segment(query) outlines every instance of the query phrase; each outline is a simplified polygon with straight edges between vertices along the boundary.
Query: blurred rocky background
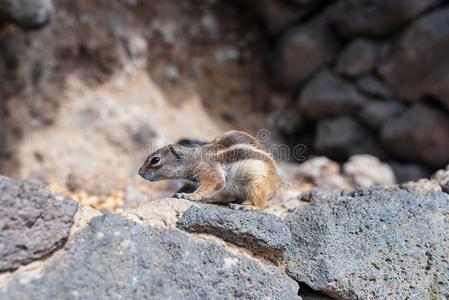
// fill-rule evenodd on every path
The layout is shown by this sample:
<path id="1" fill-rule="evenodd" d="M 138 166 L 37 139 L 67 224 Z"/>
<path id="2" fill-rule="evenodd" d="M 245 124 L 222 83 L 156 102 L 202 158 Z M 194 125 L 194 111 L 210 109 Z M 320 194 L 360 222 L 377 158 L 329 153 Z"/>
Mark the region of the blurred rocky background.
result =
<path id="1" fill-rule="evenodd" d="M 92 203 L 101 203 L 107 196 L 114 204 L 109 209 L 168 195 L 180 186 L 175 183 L 146 184 L 136 176 L 136 170 L 147 154 L 159 146 L 185 138 L 208 140 L 226 130 L 241 129 L 256 134 L 261 129 L 268 129 L 272 135 L 267 145 L 304 145 L 306 150 L 301 157 L 331 164 L 332 178 L 321 180 L 322 184 L 348 188 L 370 184 L 392 184 L 426 177 L 449 163 L 449 56 L 449 6 L 444 0 L 355 1 L 351 0 L 319 1 L 297 0 L 222 0 L 108 1 L 20 0 L 1 6 L 0 63 L 0 100 L 2 113 L 0 136 L 0 173 L 17 178 L 39 180 L 55 190 Z M 315 161 L 300 166 L 292 152 L 284 158 L 283 167 L 296 192 L 317 184 L 303 175 L 315 172 Z M 369 179 L 349 177 L 347 165 L 356 164 L 358 170 L 371 170 Z"/>
<path id="2" fill-rule="evenodd" d="M 0 299 L 294 299 L 317 300 L 340 299 L 449 299 L 449 166 L 449 72 L 449 2 L 445 0 L 113 0 L 0 0 L 0 173 L 9 177 L 0 176 Z M 180 182 L 148 183 L 137 176 L 137 169 L 151 150 L 182 139 L 206 141 L 229 129 L 246 130 L 261 139 L 277 159 L 287 184 L 283 192 L 261 213 L 236 211 L 224 206 L 168 198 L 184 184 Z"/>

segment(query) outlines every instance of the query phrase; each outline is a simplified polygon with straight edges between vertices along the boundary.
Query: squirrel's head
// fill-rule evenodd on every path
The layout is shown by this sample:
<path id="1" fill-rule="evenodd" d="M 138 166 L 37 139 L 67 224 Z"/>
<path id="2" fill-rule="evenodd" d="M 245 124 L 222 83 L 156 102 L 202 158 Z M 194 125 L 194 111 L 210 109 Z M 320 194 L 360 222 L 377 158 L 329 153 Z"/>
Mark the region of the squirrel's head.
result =
<path id="1" fill-rule="evenodd" d="M 160 149 L 149 155 L 139 170 L 139 175 L 145 179 L 151 181 L 155 181 L 167 179 L 182 179 L 186 177 L 186 175 L 188 164 L 187 162 L 190 157 L 188 153 L 189 148 L 179 145 L 169 145 Z"/>

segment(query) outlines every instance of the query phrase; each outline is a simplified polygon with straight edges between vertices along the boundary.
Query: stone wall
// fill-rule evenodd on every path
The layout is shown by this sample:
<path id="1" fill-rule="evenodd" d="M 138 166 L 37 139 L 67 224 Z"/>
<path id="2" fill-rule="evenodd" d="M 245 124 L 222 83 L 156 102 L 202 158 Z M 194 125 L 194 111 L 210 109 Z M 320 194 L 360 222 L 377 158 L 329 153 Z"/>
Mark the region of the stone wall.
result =
<path id="1" fill-rule="evenodd" d="M 445 1 L 435 0 L 389 0 L 285 1 L 272 0 L 256 1 L 247 0 L 247 4 L 258 13 L 268 34 L 273 41 L 272 48 L 267 58 L 268 70 L 277 88 L 290 96 L 291 100 L 285 110 L 296 113 L 296 128 L 290 128 L 284 134 L 294 141 L 301 141 L 307 136 L 313 153 L 325 154 L 334 159 L 344 160 L 351 155 L 366 152 L 374 154 L 386 160 L 417 164 L 425 168 L 435 169 L 449 163 L 449 40 L 449 7 Z M 411 166 L 396 164 L 397 169 Z"/>

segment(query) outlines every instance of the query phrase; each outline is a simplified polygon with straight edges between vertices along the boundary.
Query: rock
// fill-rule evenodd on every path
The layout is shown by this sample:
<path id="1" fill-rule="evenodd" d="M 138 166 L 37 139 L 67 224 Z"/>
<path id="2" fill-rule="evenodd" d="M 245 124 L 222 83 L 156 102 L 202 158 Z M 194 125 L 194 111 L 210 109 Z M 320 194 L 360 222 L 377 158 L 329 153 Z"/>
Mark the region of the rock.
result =
<path id="1" fill-rule="evenodd" d="M 317 74 L 305 87 L 299 97 L 298 104 L 300 111 L 311 119 L 321 119 L 325 117 L 348 113 L 353 113 L 357 111 L 367 103 L 367 99 L 356 90 L 350 82 L 339 77 L 330 71 L 326 70 Z"/>
<path id="2" fill-rule="evenodd" d="M 414 22 L 404 33 L 394 49 L 392 54 L 384 65 L 379 69 L 382 75 L 398 94 L 402 98 L 411 101 L 415 101 L 420 98 L 430 95 L 436 97 L 449 109 L 449 61 L 446 56 L 449 51 L 449 7 L 426 15 Z"/>
<path id="3" fill-rule="evenodd" d="M 295 242 L 286 256 L 286 271 L 302 285 L 306 285 L 317 291 L 338 299 L 446 299 L 449 295 L 449 195 L 439 192 L 431 192 L 421 197 L 397 188 L 367 188 L 354 191 L 329 203 L 314 203 L 290 213 L 286 219 L 293 233 Z"/>
<path id="4" fill-rule="evenodd" d="M 287 26 L 293 22 L 300 20 L 305 16 L 308 10 L 298 7 L 291 3 L 283 1 L 273 0 L 263 0 L 259 1 L 251 0 L 246 0 L 251 9 L 253 10 L 262 18 L 265 28 L 269 34 L 274 35 L 278 34 L 280 32 Z"/>
<path id="5" fill-rule="evenodd" d="M 396 118 L 390 120 L 382 126 L 381 137 L 385 147 L 402 160 L 421 162 L 427 166 L 436 168 L 446 166 L 449 162 L 449 116 L 442 111 L 427 104 L 421 103 L 417 103 L 410 108 L 405 112 Z"/>
<path id="6" fill-rule="evenodd" d="M 406 191 L 415 195 L 426 195 L 431 192 L 442 192 L 442 188 L 438 182 L 434 180 L 424 179 L 419 180 L 415 182 L 407 182 L 399 185 L 400 188 Z"/>
<path id="7" fill-rule="evenodd" d="M 336 55 L 339 48 L 339 42 L 329 30 L 325 15 L 317 17 L 306 23 L 293 27 L 282 36 L 276 44 L 273 52 L 270 56 L 269 63 L 273 78 L 280 86 L 295 90 L 306 80 L 318 70 L 332 61 Z"/>
<path id="8" fill-rule="evenodd" d="M 314 187 L 309 191 L 302 193 L 297 197 L 300 201 L 316 203 L 329 203 L 329 202 L 334 200 L 343 195 L 343 191 L 338 189 L 328 188 Z"/>
<path id="9" fill-rule="evenodd" d="M 60 247 L 64 244 L 68 236 L 73 223 L 73 218 L 77 210 L 77 203 L 67 198 L 60 200 L 55 198 L 48 190 L 37 184 L 16 181 L 0 176 L 0 272 L 8 271 L 16 269 L 22 265 L 26 265 L 33 261 L 44 257 Z"/>
<path id="10" fill-rule="evenodd" d="M 396 178 L 398 183 L 401 183 L 411 181 L 416 181 L 420 179 L 429 177 L 431 174 L 427 169 L 420 165 L 408 163 L 409 164 L 403 164 L 395 162 L 389 162 L 390 167 L 393 169 Z"/>
<path id="11" fill-rule="evenodd" d="M 146 226 L 164 228 L 176 228 L 176 224 L 180 215 L 181 215 L 191 207 L 195 203 L 191 201 L 187 201 L 175 198 L 165 198 L 149 201 L 135 209 L 130 209 L 120 213 L 129 219 L 142 224 Z"/>
<path id="12" fill-rule="evenodd" d="M 26 283 L 20 280 L 19 276 L 13 277 L 0 292 L 0 299 L 135 299 L 227 299 L 231 298 L 254 299 L 298 299 L 298 284 L 283 274 L 276 268 L 270 265 L 261 264 L 239 253 L 231 253 L 223 246 L 213 241 L 197 237 L 176 229 L 160 229 L 141 225 L 118 215 L 109 214 L 93 218 L 87 228 L 80 230 L 73 240 L 66 246 L 67 250 L 63 255 L 51 259 L 42 269 L 39 276 Z"/>
<path id="13" fill-rule="evenodd" d="M 391 89 L 382 81 L 375 77 L 370 75 L 365 75 L 367 76 L 363 76 L 357 80 L 357 86 L 361 92 L 371 96 L 383 98 L 391 98 L 393 97 L 393 93 Z"/>
<path id="14" fill-rule="evenodd" d="M 0 123 L 0 159 L 4 159 L 7 156 L 8 152 L 8 147 L 7 138 L 3 116 L 1 116 Z M 0 109 L 0 113 L 2 113 L 1 111 Z"/>
<path id="15" fill-rule="evenodd" d="M 312 185 L 327 188 L 351 189 L 351 186 L 347 180 L 342 176 L 340 172 L 340 168 L 339 164 L 325 157 L 314 157 L 306 161 L 298 166 L 295 172 L 295 180 L 302 182 L 311 183 Z"/>
<path id="16" fill-rule="evenodd" d="M 376 185 L 386 186 L 395 184 L 395 177 L 393 172 L 389 165 L 381 162 L 379 159 L 371 155 L 355 155 L 350 158 L 348 162 L 343 165 L 343 174 L 348 177 L 349 177 L 356 187 L 366 187 Z"/>
<path id="17" fill-rule="evenodd" d="M 400 28 L 400 26 L 419 15 L 430 8 L 440 3 L 440 0 L 397 0 L 393 1 L 383 0 L 343 0 L 337 2 L 332 11 L 331 19 L 337 30 L 340 34 L 346 37 L 350 37 L 358 35 L 380 36 L 384 36 L 389 34 Z"/>
<path id="18" fill-rule="evenodd" d="M 288 107 L 288 108 L 277 110 L 273 110 L 269 115 L 267 119 L 267 123 L 271 128 L 275 128 L 281 135 L 285 136 L 289 136 L 293 135 L 303 128 L 305 124 L 303 116 L 299 115 L 297 111 Z M 275 98 L 273 102 L 277 100 Z"/>
<path id="19" fill-rule="evenodd" d="M 432 179 L 436 181 L 440 185 L 442 189 L 445 193 L 449 193 L 449 166 L 447 166 L 446 169 L 437 171 L 433 176 Z"/>
<path id="20" fill-rule="evenodd" d="M 272 215 L 240 211 L 214 205 L 210 205 L 199 208 L 197 207 L 190 207 L 182 216 L 177 223 L 178 227 L 189 232 L 212 234 L 234 244 L 245 248 L 256 254 L 266 258 L 274 262 L 278 262 L 282 257 L 287 248 L 291 242 L 291 235 L 289 229 L 282 223 L 280 219 Z"/>
<path id="21" fill-rule="evenodd" d="M 383 155 L 382 151 L 376 141 L 371 136 L 370 132 L 356 121 L 349 117 L 345 116 L 319 122 L 317 126 L 317 132 L 314 143 L 315 149 L 321 153 L 337 160 L 344 160 L 353 155 L 370 153 L 379 156 Z"/>
<path id="22" fill-rule="evenodd" d="M 365 124 L 371 128 L 376 129 L 380 127 L 384 124 L 389 120 L 399 115 L 404 112 L 406 108 L 398 102 L 390 101 L 386 102 L 382 101 L 372 101 L 362 109 L 360 113 L 360 118 Z"/>
<path id="23" fill-rule="evenodd" d="M 374 43 L 368 40 L 364 39 L 357 39 L 352 41 L 347 48 L 342 51 L 337 60 L 336 69 L 339 73 L 350 76 L 357 76 L 362 74 L 367 73 L 372 70 L 376 63 L 378 54 L 378 46 Z"/>
<path id="24" fill-rule="evenodd" d="M 5 0 L 0 7 L 0 28 L 3 24 L 11 22 L 25 29 L 38 29 L 48 24 L 52 18 L 53 12 L 53 5 L 51 0 L 23 0 L 19 1 L 15 0 Z"/>

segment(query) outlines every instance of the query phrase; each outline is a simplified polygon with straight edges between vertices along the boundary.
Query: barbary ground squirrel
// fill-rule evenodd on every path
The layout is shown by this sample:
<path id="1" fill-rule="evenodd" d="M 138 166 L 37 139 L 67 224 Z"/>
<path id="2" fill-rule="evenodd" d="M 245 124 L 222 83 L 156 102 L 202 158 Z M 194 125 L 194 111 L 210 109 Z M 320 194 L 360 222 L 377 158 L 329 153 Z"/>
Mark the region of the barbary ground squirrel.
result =
<path id="1" fill-rule="evenodd" d="M 263 145 L 255 138 L 246 132 L 236 131 L 230 131 L 208 143 L 197 147 L 187 147 L 180 145 L 168 145 L 154 152 L 148 157 L 139 170 L 139 175 L 150 181 L 155 181 L 167 179 L 186 179 L 199 182 L 201 186 L 194 192 L 189 194 L 185 193 L 176 193 L 173 197 L 196 201 L 212 203 L 230 203 L 231 208 L 236 208 L 256 210 L 262 210 L 266 208 L 267 202 L 275 196 L 281 185 L 281 180 L 272 156 L 265 151 Z"/>

